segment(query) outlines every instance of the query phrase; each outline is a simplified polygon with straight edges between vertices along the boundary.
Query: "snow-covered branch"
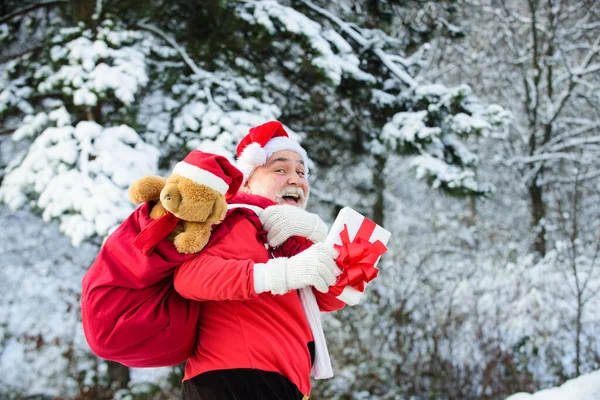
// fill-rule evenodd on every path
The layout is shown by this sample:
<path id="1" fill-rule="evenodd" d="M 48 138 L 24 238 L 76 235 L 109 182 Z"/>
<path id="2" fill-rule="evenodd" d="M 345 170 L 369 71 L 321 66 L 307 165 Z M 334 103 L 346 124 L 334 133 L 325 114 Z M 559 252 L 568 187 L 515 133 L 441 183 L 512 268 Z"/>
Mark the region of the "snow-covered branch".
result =
<path id="1" fill-rule="evenodd" d="M 512 165 L 517 163 L 526 164 L 530 164 L 542 161 L 563 160 L 575 162 L 585 162 L 581 155 L 570 153 L 561 153 L 558 152 L 554 153 L 546 153 L 538 154 L 526 157 L 527 156 L 522 156 L 514 157 L 506 161 L 506 165 Z"/>
<path id="2" fill-rule="evenodd" d="M 60 4 L 67 3 L 67 0 L 54 0 L 52 1 L 48 1 L 30 5 L 0 18 L 0 24 L 3 24 L 15 17 L 26 14 L 37 9 L 54 5 Z"/>
<path id="3" fill-rule="evenodd" d="M 552 184 L 572 184 L 578 182 L 591 181 L 600 178 L 600 171 L 595 171 L 583 175 L 577 176 L 561 176 L 554 178 L 547 179 L 545 183 Z"/>
<path id="4" fill-rule="evenodd" d="M 189 66 L 193 73 L 199 75 L 207 73 L 196 64 L 191 58 L 183 47 L 178 44 L 173 38 L 157 27 L 144 22 L 138 22 L 137 26 L 141 28 L 157 35 L 164 39 L 170 45 L 180 54 L 185 63 Z"/>
<path id="5" fill-rule="evenodd" d="M 581 127 L 577 129 L 565 129 L 564 133 L 557 135 L 536 150 L 536 153 L 538 153 L 555 150 L 557 149 L 554 146 L 560 143 L 564 143 L 567 139 L 576 137 L 585 134 L 590 131 L 600 128 L 600 121 L 586 121 L 584 120 Z"/>
<path id="6" fill-rule="evenodd" d="M 593 60 L 600 54 L 600 36 L 598 36 L 590 48 L 578 67 L 574 68 L 569 68 L 568 64 L 565 63 L 567 68 L 567 72 L 557 78 L 555 82 L 556 84 L 564 82 L 566 80 L 572 79 L 575 77 L 579 77 L 587 75 L 592 74 L 600 70 L 600 64 L 592 64 Z"/>
<path id="7" fill-rule="evenodd" d="M 557 152 L 569 149 L 570 148 L 591 144 L 600 143 L 600 136 L 591 136 L 593 137 L 577 138 L 572 138 L 568 140 L 563 141 L 552 146 L 547 151 L 553 152 Z"/>
<path id="8" fill-rule="evenodd" d="M 306 0 L 300 0 L 303 4 L 327 18 L 340 27 L 342 31 L 348 35 L 361 46 L 366 49 L 370 48 L 373 52 L 389 70 L 395 76 L 411 88 L 417 87 L 417 82 L 406 72 L 399 68 L 395 61 L 398 61 L 400 56 L 389 54 L 371 41 L 362 35 L 360 31 L 355 28 L 355 26 L 344 21 L 330 12 Z M 406 62 L 402 64 L 406 67 Z"/>

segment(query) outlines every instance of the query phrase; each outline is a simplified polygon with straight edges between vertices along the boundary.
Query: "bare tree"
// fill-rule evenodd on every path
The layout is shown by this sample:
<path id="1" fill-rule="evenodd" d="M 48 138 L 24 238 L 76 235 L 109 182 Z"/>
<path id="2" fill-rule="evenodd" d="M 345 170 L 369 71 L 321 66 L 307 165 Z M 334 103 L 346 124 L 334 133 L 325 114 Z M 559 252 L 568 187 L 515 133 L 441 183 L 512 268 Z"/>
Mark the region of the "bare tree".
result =
<path id="1" fill-rule="evenodd" d="M 513 0 L 465 0 L 463 11 L 473 16 L 470 35 L 459 46 L 453 46 L 448 41 L 440 40 L 435 53 L 437 67 L 428 72 L 433 75 L 443 74 L 448 79 L 467 80 L 478 85 L 478 91 L 486 93 L 487 99 L 498 102 L 512 111 L 515 117 L 512 135 L 503 144 L 505 148 L 504 163 L 518 171 L 530 206 L 531 223 L 535 233 L 532 247 L 542 258 L 547 252 L 548 199 L 558 184 L 574 180 L 572 169 L 578 166 L 591 166 L 600 152 L 600 104 L 598 100 L 600 61 L 600 1 L 550 0 L 529 0 L 525 3 Z M 579 178 L 585 180 L 598 179 L 598 174 L 590 167 L 590 173 Z M 462 60 L 450 69 L 445 68 L 448 60 Z"/>

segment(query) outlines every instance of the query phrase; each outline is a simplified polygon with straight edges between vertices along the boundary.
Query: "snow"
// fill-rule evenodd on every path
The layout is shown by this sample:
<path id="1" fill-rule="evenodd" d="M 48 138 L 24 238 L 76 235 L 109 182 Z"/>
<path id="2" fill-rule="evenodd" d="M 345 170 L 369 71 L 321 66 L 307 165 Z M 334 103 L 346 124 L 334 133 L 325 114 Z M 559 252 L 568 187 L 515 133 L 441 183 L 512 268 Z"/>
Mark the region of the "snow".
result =
<path id="1" fill-rule="evenodd" d="M 71 124 L 71 117 L 70 115 L 64 106 L 62 106 L 52 111 L 48 115 L 49 119 L 55 123 L 57 127 L 67 126 Z"/>
<path id="2" fill-rule="evenodd" d="M 456 167 L 451 166 L 439 159 L 426 154 L 412 158 L 411 165 L 415 168 L 417 179 L 432 178 L 432 188 L 438 188 L 443 184 L 447 185 L 450 189 L 464 187 L 476 191 L 480 190 L 474 178 L 474 173 L 471 171 L 464 171 Z"/>
<path id="3" fill-rule="evenodd" d="M 73 90 L 73 101 L 75 105 L 95 106 L 101 98 L 105 97 L 107 91 L 113 91 L 116 97 L 125 105 L 130 105 L 134 101 L 136 93 L 148 83 L 145 49 L 141 46 L 131 45 L 127 46 L 122 44 L 141 37 L 139 33 L 119 32 L 112 32 L 105 28 L 99 34 L 97 40 L 92 40 L 84 36 L 80 36 L 64 45 L 54 45 L 51 50 L 51 57 L 54 62 L 61 65 L 58 70 L 41 80 L 37 89 L 43 93 L 48 93 L 58 87 L 69 88 Z M 116 49 L 110 47 L 110 45 L 124 45 Z M 109 65 L 103 60 L 111 60 Z"/>
<path id="4" fill-rule="evenodd" d="M 459 135 L 466 136 L 474 134 L 481 134 L 486 131 L 490 128 L 490 124 L 484 119 L 480 117 L 475 117 L 468 115 L 464 113 L 459 113 L 452 116 L 448 122 L 451 130 Z"/>
<path id="5" fill-rule="evenodd" d="M 241 17 L 254 24 L 260 24 L 272 35 L 276 33 L 276 27 L 272 20 L 277 20 L 287 32 L 303 36 L 308 39 L 312 48 L 317 51 L 320 55 L 311 58 L 311 63 L 315 66 L 322 69 L 334 85 L 339 85 L 344 75 L 360 81 L 376 83 L 375 77 L 359 68 L 360 61 L 354 53 L 350 44 L 340 35 L 329 29 L 324 30 L 320 24 L 312 20 L 303 14 L 290 7 L 286 7 L 272 0 L 265 0 L 246 4 L 239 12 Z M 336 55 L 330 44 L 335 46 L 338 52 Z"/>
<path id="6" fill-rule="evenodd" d="M 448 147 L 453 149 L 454 152 L 463 165 L 472 166 L 477 165 L 479 161 L 479 157 L 468 149 L 458 138 L 452 134 L 445 134 L 443 140 Z"/>
<path id="7" fill-rule="evenodd" d="M 0 41 L 1 41 L 7 38 L 9 34 L 9 29 L 6 23 L 2 23 L 1 25 L 0 23 Z"/>
<path id="8" fill-rule="evenodd" d="M 33 114 L 33 108 L 26 100 L 32 93 L 32 88 L 26 85 L 24 78 L 8 81 L 6 76 L 7 72 L 11 70 L 11 65 L 8 65 L 6 71 L 4 71 L 3 76 L 0 80 L 0 86 L 3 90 L 0 93 L 0 116 L 9 109 L 15 106 L 22 112 L 25 114 Z"/>
<path id="9" fill-rule="evenodd" d="M 384 144 L 394 151 L 418 153 L 410 162 L 415 170 L 417 179 L 426 179 L 435 188 L 441 187 L 452 190 L 462 190 L 469 192 L 485 193 L 494 190 L 492 185 L 478 183 L 474 169 L 479 162 L 479 158 L 467 146 L 461 139 L 479 136 L 487 137 L 490 132 L 505 131 L 510 121 L 509 116 L 501 107 L 483 106 L 472 96 L 470 87 L 463 85 L 455 87 L 447 87 L 441 84 L 426 84 L 415 87 L 411 96 L 405 92 L 396 97 L 385 91 L 373 91 L 373 101 L 383 106 L 395 103 L 405 103 L 410 110 L 397 113 L 384 126 L 380 136 Z M 394 86 L 387 85 L 389 91 Z"/>
<path id="10" fill-rule="evenodd" d="M 93 380 L 106 380 L 106 366 L 92 354 L 85 340 L 80 319 L 79 296 L 81 289 L 81 279 L 98 251 L 96 246 L 86 243 L 73 248 L 68 239 L 60 234 L 56 223 L 47 224 L 28 210 L 12 211 L 0 205 L 0 224 L 5 227 L 0 233 L 0 259 L 2 263 L 0 270 L 0 379 L 0 388 L 27 396 L 42 395 L 53 397 L 66 397 L 80 388 L 76 378 L 80 377 L 86 385 L 94 385 Z M 171 368 L 131 369 L 130 392 L 142 392 L 155 385 L 164 386 L 173 372 Z"/>
<path id="11" fill-rule="evenodd" d="M 76 295 L 80 290 L 80 281 L 98 248 L 85 243 L 77 250 L 70 246 L 67 238 L 61 237 L 56 226 L 46 224 L 39 218 L 27 211 L 10 212 L 6 207 L 0 207 L 0 220 L 5 228 L 0 233 L 0 257 L 2 264 L 0 271 L 0 318 L 2 325 L 0 364 L 0 386 L 4 389 L 12 388 L 25 395 L 44 394 L 58 396 L 76 387 L 77 383 L 66 373 L 76 360 L 89 352 L 85 343 L 75 341 L 82 328 L 79 322 L 79 304 Z M 71 361 L 66 357 L 70 353 L 73 357 Z"/>
<path id="12" fill-rule="evenodd" d="M 381 136 L 384 141 L 388 141 L 393 149 L 400 147 L 405 142 L 410 143 L 414 143 L 418 140 L 426 140 L 437 141 L 442 129 L 438 127 L 427 127 L 424 120 L 428 115 L 427 111 L 420 111 L 418 112 L 401 112 L 394 115 L 391 121 L 384 125 Z"/>
<path id="13" fill-rule="evenodd" d="M 33 138 L 39 133 L 47 126 L 49 119 L 48 115 L 44 111 L 35 115 L 26 115 L 23 120 L 23 124 L 15 131 L 13 136 L 13 140 L 21 140 L 25 138 Z"/>
<path id="14" fill-rule="evenodd" d="M 581 376 L 566 382 L 561 386 L 540 391 L 533 394 L 519 393 L 510 396 L 505 400 L 595 400 L 600 399 L 600 370 L 592 373 Z"/>
<path id="15" fill-rule="evenodd" d="M 447 87 L 441 84 L 427 84 L 425 85 L 421 85 L 415 89 L 416 101 L 423 97 L 442 97 L 448 93 Z"/>
<path id="16" fill-rule="evenodd" d="M 127 195 L 128 186 L 143 176 L 157 173 L 159 152 L 154 146 L 144 143 L 133 129 L 125 125 L 105 128 L 93 122 L 83 121 L 76 126 L 48 127 L 36 138 L 25 157 L 19 164 L 11 166 L 0 189 L 0 198 L 14 210 L 24 206 L 28 200 L 34 205 L 41 208 L 44 220 L 59 219 L 61 232 L 70 237 L 75 245 L 95 236 L 103 237 L 133 210 Z"/>
<path id="17" fill-rule="evenodd" d="M 390 106 L 398 102 L 398 97 L 379 89 L 373 89 L 371 98 L 372 98 L 371 102 L 381 107 Z"/>

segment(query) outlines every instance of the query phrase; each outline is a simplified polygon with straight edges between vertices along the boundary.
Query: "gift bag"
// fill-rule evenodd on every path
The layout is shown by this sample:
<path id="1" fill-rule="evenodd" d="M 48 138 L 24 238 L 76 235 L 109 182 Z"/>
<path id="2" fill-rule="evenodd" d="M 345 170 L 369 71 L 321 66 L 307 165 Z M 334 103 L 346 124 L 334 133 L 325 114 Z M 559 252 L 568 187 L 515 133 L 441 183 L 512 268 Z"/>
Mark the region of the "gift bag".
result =
<path id="1" fill-rule="evenodd" d="M 336 262 L 343 271 L 336 284 L 330 288 L 330 292 L 349 305 L 355 305 L 359 303 L 368 282 L 375 278 L 378 273 L 377 264 L 382 254 L 387 251 L 386 245 L 390 237 L 391 233 L 375 223 L 349 207 L 344 207 L 339 213 L 324 243 L 334 246 L 340 253 Z"/>
<path id="2" fill-rule="evenodd" d="M 196 345 L 197 326 L 201 304 L 186 299 L 179 295 L 173 287 L 173 272 L 176 267 L 195 256 L 179 254 L 173 244 L 166 239 L 161 242 L 148 254 L 143 254 L 133 243 L 140 232 L 154 221 L 150 216 L 151 203 L 145 203 L 134 211 L 107 239 L 82 281 L 81 309 L 83 327 L 87 342 L 94 353 L 102 358 L 118 362 L 130 367 L 158 367 L 175 365 L 185 361 L 194 350 Z"/>

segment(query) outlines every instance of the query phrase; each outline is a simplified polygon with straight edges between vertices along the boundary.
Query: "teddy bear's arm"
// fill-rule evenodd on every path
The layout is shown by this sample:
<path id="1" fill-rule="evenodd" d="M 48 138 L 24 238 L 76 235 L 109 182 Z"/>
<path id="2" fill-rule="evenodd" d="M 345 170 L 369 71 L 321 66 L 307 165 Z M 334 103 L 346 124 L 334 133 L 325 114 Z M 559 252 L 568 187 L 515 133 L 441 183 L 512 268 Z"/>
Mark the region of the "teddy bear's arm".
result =
<path id="1" fill-rule="evenodd" d="M 203 249 L 207 244 L 211 234 L 211 223 L 202 223 L 186 221 L 184 223 L 184 232 L 180 233 L 175 237 L 174 244 L 179 252 L 185 254 L 190 254 L 197 253 Z"/>
<path id="2" fill-rule="evenodd" d="M 157 176 L 145 176 L 132 184 L 129 189 L 128 193 L 131 201 L 135 204 L 140 204 L 149 201 L 160 201 L 160 194 L 165 185 L 167 180 L 165 178 Z"/>
<path id="3" fill-rule="evenodd" d="M 160 202 L 157 202 L 152 208 L 150 212 L 150 217 L 154 219 L 158 219 L 164 215 L 168 212 Z"/>

